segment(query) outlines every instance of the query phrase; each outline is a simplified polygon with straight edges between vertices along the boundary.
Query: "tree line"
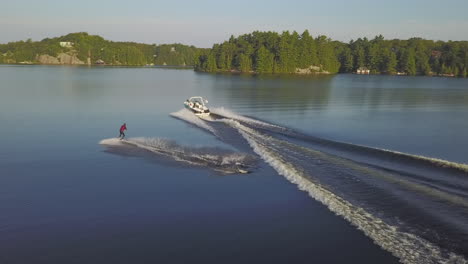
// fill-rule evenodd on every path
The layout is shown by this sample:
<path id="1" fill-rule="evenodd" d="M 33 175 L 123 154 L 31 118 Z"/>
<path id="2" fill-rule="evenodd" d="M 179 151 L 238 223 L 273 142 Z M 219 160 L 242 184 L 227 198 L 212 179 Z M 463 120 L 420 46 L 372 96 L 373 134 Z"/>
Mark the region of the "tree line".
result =
<path id="1" fill-rule="evenodd" d="M 106 40 L 100 36 L 94 35 L 90 35 L 84 31 L 79 33 L 73 33 L 63 36 L 55 38 L 46 38 L 40 41 L 33 41 L 30 39 L 23 41 L 12 42 L 5 44 L 0 44 L 0 63 L 38 63 L 37 59 L 39 55 L 49 55 L 55 57 L 61 53 L 65 53 L 72 54 L 85 63 L 89 58 L 92 64 L 99 61 L 109 65 L 149 65 L 147 64 L 176 66 L 189 65 L 193 65 L 196 57 L 198 59 L 198 53 L 201 49 L 191 46 L 179 44 L 165 44 L 161 45 L 130 42 L 117 42 Z M 69 42 L 73 43 L 73 47 L 64 47 L 60 46 L 60 42 Z"/>
<path id="2" fill-rule="evenodd" d="M 180 44 L 165 44 L 161 45 L 130 42 L 114 42 L 95 35 L 90 35 L 84 32 L 70 34 L 55 38 L 47 38 L 40 41 L 27 40 L 0 44 L 0 63 L 38 63 L 38 56 L 45 54 L 56 57 L 60 53 L 72 54 L 85 63 L 89 58 L 92 64 L 99 60 L 109 65 L 146 65 L 150 64 L 175 66 L 194 65 L 196 70 L 209 72 L 228 71 L 255 73 L 348 73 L 355 72 L 360 68 L 367 69 L 373 74 L 437 75 L 467 77 L 468 65 L 468 41 L 434 41 L 419 38 L 386 40 L 380 35 L 372 39 L 362 38 L 345 43 L 332 40 L 324 35 L 312 37 L 307 30 L 302 33 L 285 31 L 281 33 L 256 31 L 236 37 L 231 36 L 230 40 L 215 45 L 210 49 L 203 49 Z M 60 46 L 60 42 L 72 42 L 73 46 L 69 48 Z"/>
<path id="3" fill-rule="evenodd" d="M 413 38 L 406 40 L 385 40 L 381 34 L 373 39 L 361 38 L 345 43 L 338 41 L 334 41 L 323 35 L 313 38 L 307 30 L 302 33 L 285 31 L 281 33 L 256 31 L 252 33 L 242 35 L 236 38 L 232 36 L 229 40 L 222 43 L 213 45 L 211 49 L 201 52 L 195 63 L 196 70 L 209 72 L 228 71 L 259 73 L 311 73 L 315 72 L 330 73 L 351 73 L 361 69 L 369 70 L 373 74 L 435 75 L 467 77 L 468 59 L 468 41 L 436 41 L 419 38 Z"/>

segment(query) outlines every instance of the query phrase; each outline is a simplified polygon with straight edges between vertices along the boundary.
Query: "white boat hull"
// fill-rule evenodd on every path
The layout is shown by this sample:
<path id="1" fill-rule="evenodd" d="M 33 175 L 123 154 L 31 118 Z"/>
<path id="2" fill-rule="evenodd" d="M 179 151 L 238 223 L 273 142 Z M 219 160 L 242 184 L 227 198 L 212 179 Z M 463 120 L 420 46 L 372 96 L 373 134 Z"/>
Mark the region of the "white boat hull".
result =
<path id="1" fill-rule="evenodd" d="M 186 100 L 184 103 L 185 108 L 186 108 L 191 111 L 196 115 L 201 117 L 205 117 L 210 115 L 210 110 L 206 107 L 205 103 L 206 99 L 205 101 L 202 97 L 190 97 L 192 98 Z"/>

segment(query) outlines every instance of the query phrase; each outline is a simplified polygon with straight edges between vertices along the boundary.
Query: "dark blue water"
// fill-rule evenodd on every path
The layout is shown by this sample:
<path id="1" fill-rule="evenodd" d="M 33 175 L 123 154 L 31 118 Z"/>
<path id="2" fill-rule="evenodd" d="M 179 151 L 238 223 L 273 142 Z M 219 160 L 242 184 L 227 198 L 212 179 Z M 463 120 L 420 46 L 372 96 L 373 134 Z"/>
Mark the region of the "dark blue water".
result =
<path id="1" fill-rule="evenodd" d="M 461 163 L 467 162 L 467 144 L 468 81 L 461 79 L 340 75 L 320 77 L 253 76 L 200 74 L 192 71 L 143 68 L 84 68 L 35 66 L 27 67 L 1 66 L 0 71 L 0 124 L 0 263 L 145 263 L 149 262 L 182 263 L 192 262 L 221 263 L 253 262 L 258 263 L 349 263 L 350 259 L 357 263 L 394 263 L 400 260 L 410 263 L 409 257 L 381 244 L 403 243 L 398 234 L 369 233 L 368 225 L 376 219 L 361 219 L 362 215 L 342 213 L 349 209 L 362 208 L 391 225 L 396 225 L 392 216 L 401 213 L 385 209 L 395 203 L 374 204 L 363 198 L 366 187 L 344 184 L 353 177 L 396 194 L 402 190 L 383 186 L 389 182 L 387 175 L 376 174 L 380 180 L 365 180 L 370 166 L 384 166 L 385 162 L 378 156 L 375 161 L 362 151 L 351 152 L 299 137 L 270 139 L 271 133 L 258 130 L 254 134 L 241 136 L 230 124 L 214 124 L 215 134 L 192 123 L 174 118 L 170 114 L 180 110 L 185 99 L 193 95 L 201 95 L 208 98 L 213 109 L 227 110 L 273 123 L 318 138 L 388 149 Z M 189 153 L 237 154 L 255 157 L 250 174 L 225 173 L 206 163 L 194 164 L 130 147 L 116 151 L 99 144 L 101 140 L 118 136 L 118 127 L 124 122 L 128 123 L 127 137 L 171 139 Z M 411 223 L 400 228 L 401 232 L 420 235 L 442 250 L 447 259 L 451 253 L 463 256 L 466 252 L 450 243 L 463 243 L 463 237 L 449 235 L 441 241 L 422 234 Z M 461 204 L 442 203 L 452 219 L 466 214 L 463 190 L 458 190 Z M 422 200 L 420 210 L 431 213 L 437 209 L 429 200 L 410 197 L 399 203 L 413 205 Z M 307 192 L 299 191 L 292 177 L 299 176 L 317 185 L 304 187 Z M 308 151 L 327 151 L 332 155 L 354 160 L 358 165 Z M 342 197 L 354 207 L 328 199 L 330 192 Z M 444 175 L 448 172 L 421 165 L 416 174 L 422 170 Z M 459 218 L 456 228 L 464 235 L 466 220 Z M 465 184 L 464 171 L 449 174 Z M 412 171 L 413 165 L 397 161 L 396 166 Z M 327 181 L 331 177 L 351 171 L 348 176 Z M 264 162 L 270 158 L 281 159 L 284 163 Z M 312 160 L 331 165 L 314 167 Z M 258 143 L 263 153 L 251 147 L 252 142 Z M 422 192 L 405 190 L 405 195 Z M 325 179 L 310 175 L 329 175 Z M 279 166 L 289 166 L 285 173 Z M 251 124 L 249 129 L 259 129 Z"/>

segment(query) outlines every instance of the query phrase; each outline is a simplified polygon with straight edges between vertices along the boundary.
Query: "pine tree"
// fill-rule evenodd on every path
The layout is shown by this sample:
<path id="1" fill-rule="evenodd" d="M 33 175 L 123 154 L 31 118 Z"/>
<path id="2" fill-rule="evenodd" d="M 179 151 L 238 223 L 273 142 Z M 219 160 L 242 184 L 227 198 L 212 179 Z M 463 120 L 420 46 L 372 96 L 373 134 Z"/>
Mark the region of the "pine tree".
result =
<path id="1" fill-rule="evenodd" d="M 244 54 L 240 54 L 239 57 L 239 70 L 242 72 L 250 72 L 252 68 L 251 69 L 252 63 L 250 56 Z"/>
<path id="2" fill-rule="evenodd" d="M 340 71 L 343 72 L 352 72 L 354 68 L 354 64 L 353 57 L 351 51 L 348 47 L 345 47 L 341 53 L 340 58 L 341 67 Z"/>
<path id="3" fill-rule="evenodd" d="M 396 55 L 394 52 L 388 51 L 385 58 L 383 72 L 390 74 L 394 74 L 396 71 L 397 64 L 397 62 L 398 64 Z"/>
<path id="4" fill-rule="evenodd" d="M 400 61 L 401 63 L 401 69 L 409 75 L 416 75 L 416 63 L 415 59 L 414 50 L 410 49 L 408 50 L 406 50 L 402 53 Z"/>
<path id="5" fill-rule="evenodd" d="M 287 30 L 279 37 L 279 41 L 276 43 L 265 44 L 266 48 L 270 47 L 269 50 L 273 52 L 276 56 L 277 67 L 275 67 L 275 72 L 282 73 L 293 73 L 298 66 L 299 62 L 300 52 L 300 38 L 297 32 L 294 31 L 291 35 Z M 271 35 L 270 40 L 272 36 Z"/>
<path id="6" fill-rule="evenodd" d="M 317 58 L 317 54 L 316 45 L 314 40 L 307 30 L 305 30 L 301 36 L 299 41 L 298 42 L 298 57 L 297 66 L 300 68 L 306 68 L 310 66 L 317 65 L 318 63 Z"/>
<path id="7" fill-rule="evenodd" d="M 355 69 L 366 66 L 365 61 L 366 61 L 366 57 L 364 48 L 360 47 L 359 46 L 356 50 L 354 58 L 355 64 Z"/>
<path id="8" fill-rule="evenodd" d="M 263 46 L 262 46 L 257 50 L 256 57 L 256 72 L 261 74 L 262 73 L 273 73 L 274 56 L 272 53 Z"/>
<path id="9" fill-rule="evenodd" d="M 380 53 L 379 52 L 379 47 L 377 46 L 378 45 L 374 43 L 370 45 L 367 51 L 367 54 L 366 63 L 368 66 L 370 71 L 373 72 L 380 72 L 379 65 L 379 57 Z"/>
<path id="10" fill-rule="evenodd" d="M 279 72 L 286 73 L 291 73 L 295 71 L 295 62 L 294 49 L 292 41 L 293 36 L 288 32 L 290 31 L 284 31 L 281 36 L 280 39 L 278 49 L 278 60 Z"/>
<path id="11" fill-rule="evenodd" d="M 429 57 L 424 53 L 425 52 L 421 50 L 416 53 L 416 58 L 417 72 L 418 72 L 425 75 L 430 75 L 431 71 L 431 68 L 429 62 Z"/>
<path id="12" fill-rule="evenodd" d="M 206 63 L 206 71 L 210 72 L 214 72 L 217 71 L 216 58 L 214 52 L 210 52 L 208 55 Z"/>
<path id="13" fill-rule="evenodd" d="M 317 41 L 317 48 L 319 63 L 323 71 L 327 71 L 331 73 L 335 73 L 339 71 L 340 65 L 340 64 L 334 52 L 334 47 L 330 40 L 325 36 L 319 36 L 316 41 Z"/>
<path id="14" fill-rule="evenodd" d="M 416 75 L 416 64 L 414 54 L 410 52 L 408 59 L 407 71 L 409 75 Z"/>

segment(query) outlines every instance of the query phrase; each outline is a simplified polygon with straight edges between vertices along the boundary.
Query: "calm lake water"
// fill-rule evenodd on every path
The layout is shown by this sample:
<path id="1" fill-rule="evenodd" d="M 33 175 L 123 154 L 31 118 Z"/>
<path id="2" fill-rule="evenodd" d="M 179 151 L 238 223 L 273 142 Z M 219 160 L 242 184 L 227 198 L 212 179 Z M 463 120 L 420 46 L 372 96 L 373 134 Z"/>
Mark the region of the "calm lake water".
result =
<path id="1" fill-rule="evenodd" d="M 449 259 L 463 263 L 468 257 L 468 167 L 468 83 L 468 79 L 411 77 L 342 75 L 301 77 L 285 76 L 253 76 L 197 73 L 191 70 L 143 68 L 105 68 L 29 66 L 0 66 L 0 263 L 351 263 L 436 263 Z M 204 121 L 182 110 L 183 101 L 194 94 L 206 97 L 213 112 L 218 115 L 216 120 Z M 129 143 L 114 140 L 123 121 L 127 123 Z M 246 174 L 235 173 L 240 163 L 252 173 Z"/>

